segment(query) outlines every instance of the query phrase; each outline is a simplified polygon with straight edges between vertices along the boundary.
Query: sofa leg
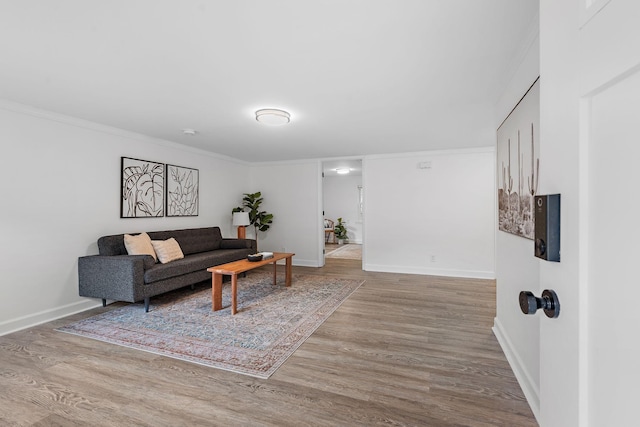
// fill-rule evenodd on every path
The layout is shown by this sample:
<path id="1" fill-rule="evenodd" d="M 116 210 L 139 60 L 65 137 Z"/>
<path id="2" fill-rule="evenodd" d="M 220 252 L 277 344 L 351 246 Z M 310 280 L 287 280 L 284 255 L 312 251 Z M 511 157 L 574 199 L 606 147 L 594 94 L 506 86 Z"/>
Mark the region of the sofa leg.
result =
<path id="1" fill-rule="evenodd" d="M 194 290 L 195 288 L 195 284 L 191 284 L 191 290 Z"/>
<path id="2" fill-rule="evenodd" d="M 103 298 L 102 301 L 102 306 L 105 307 L 106 307 L 106 299 Z"/>
<path id="3" fill-rule="evenodd" d="M 145 312 L 148 312 L 149 310 L 150 297 L 145 297 L 144 302 Z"/>

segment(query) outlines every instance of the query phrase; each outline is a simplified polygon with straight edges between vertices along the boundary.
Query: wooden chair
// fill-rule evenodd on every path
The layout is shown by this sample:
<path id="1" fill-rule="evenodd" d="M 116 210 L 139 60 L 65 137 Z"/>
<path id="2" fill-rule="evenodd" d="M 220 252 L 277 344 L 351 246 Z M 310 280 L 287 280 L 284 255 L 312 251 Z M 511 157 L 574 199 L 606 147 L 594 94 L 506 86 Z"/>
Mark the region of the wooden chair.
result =
<path id="1" fill-rule="evenodd" d="M 325 242 L 329 242 L 329 237 L 330 239 L 331 234 L 333 234 L 333 243 L 335 243 L 334 222 L 334 221 L 328 219 L 324 219 L 324 224 Z"/>

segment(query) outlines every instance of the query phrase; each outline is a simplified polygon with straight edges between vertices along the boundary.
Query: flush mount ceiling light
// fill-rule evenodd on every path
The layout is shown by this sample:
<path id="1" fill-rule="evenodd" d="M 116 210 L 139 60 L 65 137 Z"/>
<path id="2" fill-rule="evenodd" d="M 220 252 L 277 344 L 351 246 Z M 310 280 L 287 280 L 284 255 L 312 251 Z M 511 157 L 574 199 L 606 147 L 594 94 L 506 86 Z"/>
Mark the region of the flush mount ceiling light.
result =
<path id="1" fill-rule="evenodd" d="M 349 174 L 350 172 L 350 168 L 338 168 L 334 170 L 339 174 Z"/>
<path id="2" fill-rule="evenodd" d="M 256 111 L 256 120 L 261 123 L 273 126 L 277 126 L 286 124 L 290 122 L 290 114 L 284 110 L 274 109 L 261 109 Z"/>
<path id="3" fill-rule="evenodd" d="M 182 130 L 183 134 L 190 136 L 195 136 L 197 132 L 196 130 L 192 129 L 184 129 Z"/>

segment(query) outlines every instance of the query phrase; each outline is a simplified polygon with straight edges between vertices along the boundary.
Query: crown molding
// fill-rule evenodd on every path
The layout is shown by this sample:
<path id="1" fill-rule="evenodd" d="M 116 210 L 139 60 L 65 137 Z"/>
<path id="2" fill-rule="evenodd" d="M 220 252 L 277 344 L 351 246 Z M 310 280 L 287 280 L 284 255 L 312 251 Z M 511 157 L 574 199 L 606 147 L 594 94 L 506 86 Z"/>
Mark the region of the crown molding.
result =
<path id="1" fill-rule="evenodd" d="M 0 99 L 0 109 L 41 119 L 61 123 L 66 125 L 125 138 L 190 152 L 198 155 L 202 155 L 217 159 L 244 165 L 251 165 L 252 163 L 235 158 L 208 151 L 171 141 L 153 137 L 146 135 L 106 125 L 91 121 L 70 116 L 11 101 L 4 99 Z"/>

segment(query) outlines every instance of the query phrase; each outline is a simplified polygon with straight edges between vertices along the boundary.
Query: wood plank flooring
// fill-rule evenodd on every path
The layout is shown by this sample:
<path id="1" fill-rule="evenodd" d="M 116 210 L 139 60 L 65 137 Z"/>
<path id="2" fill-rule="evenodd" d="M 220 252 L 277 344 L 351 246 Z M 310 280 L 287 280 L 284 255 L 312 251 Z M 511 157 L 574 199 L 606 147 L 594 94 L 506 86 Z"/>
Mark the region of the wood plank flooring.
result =
<path id="1" fill-rule="evenodd" d="M 122 304 L 96 309 L 0 337 L 0 426 L 215 426 L 222 425 L 259 426 L 537 426 L 535 420 L 491 330 L 495 313 L 495 287 L 493 281 L 367 272 L 361 271 L 361 261 L 328 258 L 324 268 L 294 267 L 294 273 L 361 278 L 367 280 L 287 361 L 270 379 L 262 380 L 54 331 L 56 327 L 111 309 Z"/>

